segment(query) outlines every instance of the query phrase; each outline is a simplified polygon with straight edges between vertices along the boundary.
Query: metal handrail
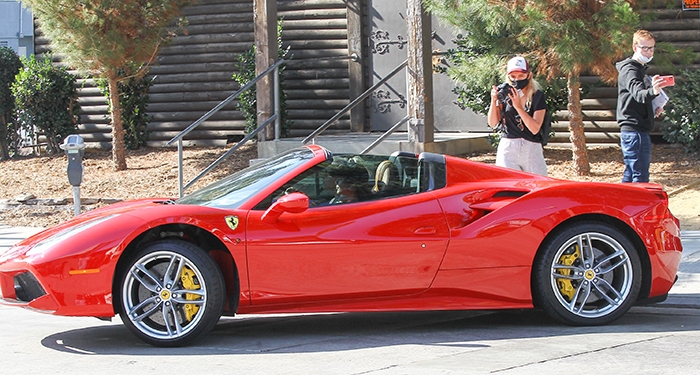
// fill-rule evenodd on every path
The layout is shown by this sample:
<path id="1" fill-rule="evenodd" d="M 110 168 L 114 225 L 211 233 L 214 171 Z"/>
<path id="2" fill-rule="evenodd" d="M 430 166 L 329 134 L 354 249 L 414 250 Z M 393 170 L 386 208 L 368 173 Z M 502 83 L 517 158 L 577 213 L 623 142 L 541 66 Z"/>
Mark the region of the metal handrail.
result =
<path id="1" fill-rule="evenodd" d="M 379 144 L 392 134 L 402 125 L 407 122 L 411 118 L 407 114 L 404 118 L 400 120 L 389 129 L 386 131 L 378 138 L 363 150 L 362 150 L 360 154 L 363 155 L 367 153 L 373 149 Z"/>
<path id="2" fill-rule="evenodd" d="M 168 146 L 178 141 L 178 175 L 179 197 L 182 197 L 184 190 L 191 186 L 203 176 L 215 167 L 229 155 L 255 136 L 274 121 L 275 125 L 275 140 L 279 139 L 280 135 L 280 104 L 279 95 L 280 95 L 278 74 L 279 66 L 287 61 L 281 59 L 276 62 L 259 75 L 232 94 L 169 141 L 164 146 Z M 212 163 L 187 184 L 183 187 L 183 137 L 209 118 L 225 106 L 231 102 L 242 93 L 255 85 L 258 81 L 271 72 L 276 72 L 273 76 L 274 92 L 274 111 L 273 115 L 235 145 L 228 151 Z"/>
<path id="3" fill-rule="evenodd" d="M 303 140 L 301 144 L 305 144 L 312 140 L 315 142 L 315 138 L 322 132 L 326 130 L 332 123 L 365 99 L 377 89 L 377 88 L 385 83 L 405 67 L 407 66 L 407 60 L 399 65 L 381 80 L 376 83 L 362 94 L 349 103 L 349 104 L 323 124 Z"/>
<path id="4" fill-rule="evenodd" d="M 223 107 L 232 101 L 243 92 L 250 88 L 266 75 L 275 70 L 277 70 L 280 65 L 286 61 L 284 60 L 278 60 L 278 61 L 248 83 L 232 94 L 221 102 L 211 110 L 197 120 L 176 136 L 167 142 L 165 146 L 169 146 L 177 140 L 181 139 L 191 131 L 209 118 Z"/>

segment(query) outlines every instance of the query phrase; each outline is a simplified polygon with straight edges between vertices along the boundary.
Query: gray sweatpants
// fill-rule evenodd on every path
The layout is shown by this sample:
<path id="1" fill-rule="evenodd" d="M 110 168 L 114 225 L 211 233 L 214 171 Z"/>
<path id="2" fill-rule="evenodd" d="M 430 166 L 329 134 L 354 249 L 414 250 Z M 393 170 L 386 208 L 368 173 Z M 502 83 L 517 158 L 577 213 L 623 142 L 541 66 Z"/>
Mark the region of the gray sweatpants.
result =
<path id="1" fill-rule="evenodd" d="M 533 142 L 520 138 L 508 138 L 502 137 L 498 146 L 496 160 L 496 165 L 509 168 L 537 174 L 547 176 L 547 168 L 543 154 L 543 149 L 540 143 Z"/>

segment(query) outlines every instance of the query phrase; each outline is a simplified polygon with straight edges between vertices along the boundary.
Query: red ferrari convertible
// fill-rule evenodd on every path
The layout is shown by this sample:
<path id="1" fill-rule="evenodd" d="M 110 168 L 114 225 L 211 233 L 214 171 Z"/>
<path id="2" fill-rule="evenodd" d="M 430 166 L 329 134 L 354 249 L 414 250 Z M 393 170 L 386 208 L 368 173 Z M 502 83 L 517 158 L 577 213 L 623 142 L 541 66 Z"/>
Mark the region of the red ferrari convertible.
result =
<path id="1" fill-rule="evenodd" d="M 109 318 L 119 314 L 130 331 L 147 343 L 159 346 L 182 346 L 212 330 L 222 315 L 257 313 L 541 308 L 558 321 L 574 325 L 607 325 L 627 312 L 633 304 L 663 301 L 674 282 L 682 251 L 679 222 L 668 209 L 668 196 L 659 185 L 573 182 L 543 177 L 440 154 L 397 152 L 390 156 L 333 154 L 319 145 L 294 149 L 178 199 L 148 199 L 126 202 L 90 211 L 29 238 L 0 255 L 1 303 L 58 315 Z"/>

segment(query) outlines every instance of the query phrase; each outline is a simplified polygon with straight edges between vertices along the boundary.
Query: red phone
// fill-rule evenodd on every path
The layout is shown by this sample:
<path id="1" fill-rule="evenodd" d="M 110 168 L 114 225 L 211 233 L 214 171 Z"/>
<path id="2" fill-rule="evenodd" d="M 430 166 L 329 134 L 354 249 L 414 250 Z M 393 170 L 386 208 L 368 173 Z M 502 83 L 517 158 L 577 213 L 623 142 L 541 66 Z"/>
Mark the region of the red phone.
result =
<path id="1" fill-rule="evenodd" d="M 660 76 L 661 80 L 662 79 L 666 86 L 674 86 L 675 84 L 675 80 L 673 75 L 668 75 L 666 76 Z"/>

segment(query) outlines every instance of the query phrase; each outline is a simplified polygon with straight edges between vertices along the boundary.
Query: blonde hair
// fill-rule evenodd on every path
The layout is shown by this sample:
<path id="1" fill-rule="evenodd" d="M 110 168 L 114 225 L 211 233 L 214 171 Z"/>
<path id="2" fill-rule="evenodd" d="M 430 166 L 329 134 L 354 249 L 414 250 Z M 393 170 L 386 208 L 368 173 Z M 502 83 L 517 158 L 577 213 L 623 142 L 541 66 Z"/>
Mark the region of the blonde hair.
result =
<path id="1" fill-rule="evenodd" d="M 636 31 L 633 36 L 633 45 L 637 45 L 640 40 L 651 40 L 656 41 L 656 40 L 652 33 L 647 30 L 642 29 L 637 31 Z"/>

